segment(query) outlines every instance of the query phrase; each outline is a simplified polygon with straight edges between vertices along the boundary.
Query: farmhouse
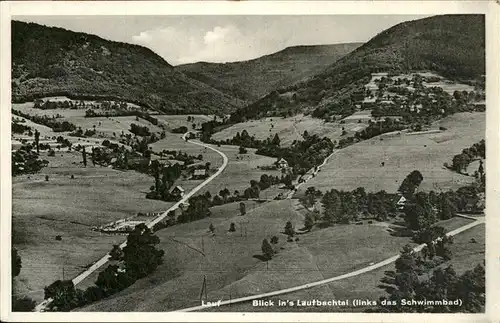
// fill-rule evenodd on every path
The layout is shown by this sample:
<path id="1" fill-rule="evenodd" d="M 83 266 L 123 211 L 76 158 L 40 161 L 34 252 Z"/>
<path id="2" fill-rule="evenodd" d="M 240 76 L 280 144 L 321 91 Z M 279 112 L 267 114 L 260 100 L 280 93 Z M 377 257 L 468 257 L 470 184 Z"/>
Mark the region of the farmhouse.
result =
<path id="1" fill-rule="evenodd" d="M 283 168 L 287 168 L 288 166 L 288 162 L 284 159 L 282 158 L 278 160 L 276 164 L 277 164 L 277 167 L 282 169 Z"/>
<path id="2" fill-rule="evenodd" d="M 176 186 L 171 192 L 172 195 L 176 197 L 182 197 L 184 194 L 184 189 L 182 187 L 178 186 Z"/>
<path id="3" fill-rule="evenodd" d="M 203 179 L 207 177 L 207 173 L 205 169 L 195 169 L 193 174 L 192 179 Z"/>

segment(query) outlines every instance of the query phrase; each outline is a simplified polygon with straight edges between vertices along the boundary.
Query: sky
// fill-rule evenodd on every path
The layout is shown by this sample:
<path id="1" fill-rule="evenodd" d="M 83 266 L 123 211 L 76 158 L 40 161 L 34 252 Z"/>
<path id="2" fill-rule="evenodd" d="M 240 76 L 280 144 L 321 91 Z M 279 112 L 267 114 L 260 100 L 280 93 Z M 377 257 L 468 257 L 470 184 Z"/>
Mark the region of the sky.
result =
<path id="1" fill-rule="evenodd" d="M 231 62 L 251 59 L 279 51 L 289 46 L 344 43 L 351 42 L 365 42 L 384 30 L 401 22 L 424 18 L 425 16 L 391 15 L 336 15 L 314 16 L 303 15 L 299 16 L 253 16 L 17 16 L 12 19 L 30 22 L 34 22 L 44 25 L 61 27 L 69 30 L 94 34 L 106 39 L 136 44 L 148 47 L 173 65 L 177 65 L 202 61 L 209 62 Z"/>

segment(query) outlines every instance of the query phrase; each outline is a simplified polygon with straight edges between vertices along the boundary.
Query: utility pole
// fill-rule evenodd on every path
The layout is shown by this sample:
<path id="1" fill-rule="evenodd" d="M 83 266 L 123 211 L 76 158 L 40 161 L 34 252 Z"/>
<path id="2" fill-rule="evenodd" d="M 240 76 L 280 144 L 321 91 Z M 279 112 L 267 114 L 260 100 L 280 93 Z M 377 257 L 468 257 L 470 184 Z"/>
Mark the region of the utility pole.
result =
<path id="1" fill-rule="evenodd" d="M 204 279 L 205 293 L 205 301 L 207 301 L 207 290 L 206 279 L 206 275 L 204 275 Z"/>
<path id="2" fill-rule="evenodd" d="M 200 292 L 200 303 L 202 303 L 203 292 L 205 291 L 205 302 L 207 298 L 206 295 L 206 275 L 204 275 L 202 286 Z"/>

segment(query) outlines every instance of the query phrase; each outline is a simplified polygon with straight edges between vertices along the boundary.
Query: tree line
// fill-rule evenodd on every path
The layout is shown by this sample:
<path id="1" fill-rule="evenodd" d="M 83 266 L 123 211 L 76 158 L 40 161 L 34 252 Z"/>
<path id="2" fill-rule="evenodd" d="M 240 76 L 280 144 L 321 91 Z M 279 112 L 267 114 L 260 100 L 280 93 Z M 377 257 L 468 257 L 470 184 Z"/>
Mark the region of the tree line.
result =
<path id="1" fill-rule="evenodd" d="M 485 143 L 484 139 L 479 142 L 472 145 L 471 147 L 463 149 L 461 153 L 456 155 L 453 157 L 451 166 L 444 165 L 459 173 L 463 172 L 471 162 L 478 158 L 484 159 L 486 158 Z"/>
<path id="2" fill-rule="evenodd" d="M 368 125 L 365 129 L 358 131 L 352 136 L 340 139 L 337 144 L 337 148 L 343 148 L 355 143 L 372 138 L 379 135 L 390 132 L 403 130 L 406 127 L 403 123 L 397 120 L 389 118 L 385 118 L 383 121 L 378 121 L 374 122 L 370 120 Z"/>
<path id="3" fill-rule="evenodd" d="M 459 312 L 472 313 L 478 313 L 484 311 L 485 299 L 485 267 L 480 263 L 474 269 L 468 270 L 461 275 L 457 274 L 452 265 L 445 267 L 439 266 L 447 257 L 438 259 L 428 256 L 428 251 L 416 252 L 408 245 L 401 250 L 400 256 L 395 263 L 395 271 L 390 270 L 385 272 L 385 277 L 381 279 L 382 287 L 390 294 L 380 298 L 377 307 L 368 311 L 374 312 L 437 313 L 455 313 Z M 409 301 L 413 300 L 416 304 L 404 305 L 403 300 Z M 427 300 L 441 301 L 441 303 L 426 303 Z M 436 243 L 437 248 L 443 244 L 442 240 Z M 456 300 L 461 300 L 462 304 L 456 304 Z M 445 304 L 443 300 L 451 303 Z"/>
<path id="4" fill-rule="evenodd" d="M 22 112 L 18 110 L 12 109 L 12 114 L 20 116 L 32 121 L 38 124 L 44 125 L 50 128 L 55 132 L 63 132 L 72 131 L 78 128 L 73 124 L 67 121 L 57 121 L 55 117 L 41 116 L 35 115 L 31 115 Z"/>

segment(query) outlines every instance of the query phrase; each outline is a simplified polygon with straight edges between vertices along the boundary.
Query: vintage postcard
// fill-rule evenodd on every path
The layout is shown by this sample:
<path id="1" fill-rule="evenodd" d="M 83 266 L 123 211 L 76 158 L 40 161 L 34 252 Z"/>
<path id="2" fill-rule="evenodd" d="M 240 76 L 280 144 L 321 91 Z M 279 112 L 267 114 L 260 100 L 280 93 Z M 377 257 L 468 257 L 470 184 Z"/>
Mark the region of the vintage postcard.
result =
<path id="1" fill-rule="evenodd" d="M 2 2 L 2 143 L 2 272 L 2 321 L 330 321 L 430 321 L 447 319 L 468 322 L 491 322 L 499 318 L 495 277 L 498 273 L 498 221 L 493 213 L 498 205 L 498 43 L 498 4 L 486 1 L 390 2 L 42 2 Z"/>

